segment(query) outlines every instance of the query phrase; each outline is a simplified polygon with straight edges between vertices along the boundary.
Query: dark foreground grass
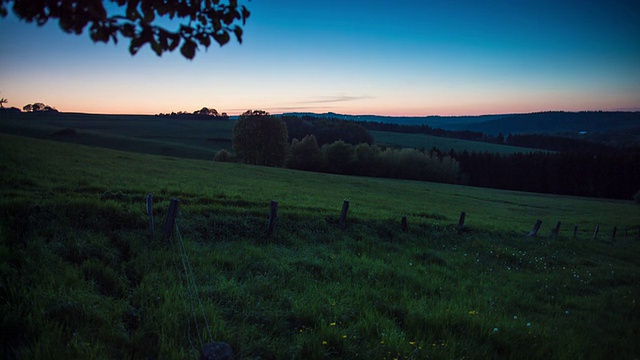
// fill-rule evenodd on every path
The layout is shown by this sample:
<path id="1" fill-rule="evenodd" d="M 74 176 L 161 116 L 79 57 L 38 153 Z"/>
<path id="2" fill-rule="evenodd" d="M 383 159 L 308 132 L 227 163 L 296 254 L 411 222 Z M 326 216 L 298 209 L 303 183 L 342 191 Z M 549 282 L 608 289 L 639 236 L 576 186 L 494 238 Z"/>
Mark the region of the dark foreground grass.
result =
<path id="1" fill-rule="evenodd" d="M 148 156 L 1 136 L 0 193 L 0 295 L 3 318 L 0 326 L 4 358 L 181 358 L 196 357 L 200 339 L 227 341 L 240 359 L 339 358 L 349 359 L 496 358 L 638 358 L 640 274 L 638 228 L 632 228 L 640 214 L 633 203 L 537 195 L 413 182 L 345 177 Z M 174 235 L 172 242 L 160 240 L 160 229 L 171 196 L 181 198 L 178 228 L 192 266 L 211 335 L 200 312 L 193 318 Z M 523 236 L 538 217 L 548 224 L 560 219 L 567 227 L 578 223 L 583 228 L 577 241 L 567 229 L 556 239 L 549 239 L 547 226 L 536 239 Z M 157 232 L 153 242 L 148 238 L 144 199 L 147 192 L 154 192 Z M 280 216 L 275 234 L 268 239 L 263 236 L 270 199 L 280 200 Z M 340 231 L 337 220 L 343 198 L 351 198 L 348 228 Z M 460 235 L 454 228 L 460 209 L 469 213 L 469 228 Z M 410 231 L 400 232 L 399 215 L 408 215 Z M 591 241 L 592 228 L 602 224 L 601 238 Z M 616 224 L 619 229 L 617 241 L 612 241 L 609 230 Z"/>

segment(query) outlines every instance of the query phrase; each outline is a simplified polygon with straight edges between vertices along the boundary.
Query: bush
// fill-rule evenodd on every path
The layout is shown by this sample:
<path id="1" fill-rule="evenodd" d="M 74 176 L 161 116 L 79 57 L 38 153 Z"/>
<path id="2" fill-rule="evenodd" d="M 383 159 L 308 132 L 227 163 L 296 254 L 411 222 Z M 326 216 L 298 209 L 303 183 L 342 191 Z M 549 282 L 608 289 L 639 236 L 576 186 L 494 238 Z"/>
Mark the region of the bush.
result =
<path id="1" fill-rule="evenodd" d="M 225 149 L 222 149 L 218 151 L 214 157 L 214 161 L 219 162 L 233 162 L 233 156 L 230 152 Z"/>
<path id="2" fill-rule="evenodd" d="M 287 157 L 286 167 L 295 169 L 311 171 L 317 171 L 321 170 L 322 164 L 322 152 L 317 143 L 317 141 L 314 135 L 307 135 L 300 141 L 294 139 L 291 144 L 288 159 Z"/>
<path id="3" fill-rule="evenodd" d="M 352 145 L 340 140 L 330 144 L 325 144 L 322 149 L 323 158 L 328 172 L 339 174 L 349 174 L 354 158 L 354 150 Z"/>
<path id="4" fill-rule="evenodd" d="M 639 191 L 634 195 L 633 200 L 634 198 L 635 203 L 640 205 L 640 191 Z"/>

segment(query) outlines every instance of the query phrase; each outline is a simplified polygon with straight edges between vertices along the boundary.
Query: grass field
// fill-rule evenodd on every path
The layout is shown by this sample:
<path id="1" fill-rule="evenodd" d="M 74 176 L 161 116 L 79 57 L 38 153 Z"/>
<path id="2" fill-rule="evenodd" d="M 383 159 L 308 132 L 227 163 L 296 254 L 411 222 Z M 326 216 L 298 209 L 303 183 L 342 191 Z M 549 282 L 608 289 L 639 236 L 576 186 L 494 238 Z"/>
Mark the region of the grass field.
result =
<path id="1" fill-rule="evenodd" d="M 429 150 L 435 147 L 442 151 L 447 152 L 451 149 L 457 152 L 461 152 L 465 151 L 472 152 L 487 152 L 505 154 L 534 152 L 543 150 L 480 142 L 449 138 L 439 137 L 423 134 L 408 134 L 377 131 L 370 131 L 376 143 L 391 146 L 407 147 L 412 148 Z"/>
<path id="2" fill-rule="evenodd" d="M 201 339 L 228 341 L 239 359 L 330 358 L 353 359 L 494 358 L 637 358 L 640 354 L 640 313 L 638 307 L 640 275 L 638 224 L 640 207 L 631 202 L 552 196 L 407 181 L 351 177 L 137 154 L 0 134 L 0 264 L 3 350 L 5 358 L 49 358 L 53 353 L 62 358 L 196 358 Z M 204 310 L 194 316 L 179 254 L 179 239 L 183 239 Z M 170 197 L 181 199 L 178 229 L 171 242 L 159 239 Z M 147 193 L 155 194 L 156 239 L 148 239 L 144 199 Z M 279 221 L 273 237 L 264 238 L 270 199 L 279 201 Z M 344 198 L 350 199 L 347 230 L 339 230 L 338 218 Z M 454 230 L 461 210 L 467 213 L 467 229 L 462 234 Z M 525 237 L 537 218 L 544 222 L 538 238 Z M 564 224 L 557 240 L 547 236 L 558 219 Z M 408 216 L 408 232 L 400 232 L 400 216 Z M 611 240 L 613 225 L 619 227 L 617 240 Z M 599 224 L 600 236 L 593 241 L 593 229 Z M 579 225 L 578 239 L 573 239 L 573 225 Z"/>
<path id="3" fill-rule="evenodd" d="M 13 114 L 7 113 L 0 116 L 0 132 L 39 138 L 141 153 L 200 159 L 213 159 L 217 151 L 223 148 L 231 149 L 232 130 L 235 122 L 227 121 L 202 121 L 173 119 L 144 115 L 102 115 L 63 113 L 59 114 Z M 73 129 L 77 132 L 73 135 L 55 135 L 63 129 Z"/>

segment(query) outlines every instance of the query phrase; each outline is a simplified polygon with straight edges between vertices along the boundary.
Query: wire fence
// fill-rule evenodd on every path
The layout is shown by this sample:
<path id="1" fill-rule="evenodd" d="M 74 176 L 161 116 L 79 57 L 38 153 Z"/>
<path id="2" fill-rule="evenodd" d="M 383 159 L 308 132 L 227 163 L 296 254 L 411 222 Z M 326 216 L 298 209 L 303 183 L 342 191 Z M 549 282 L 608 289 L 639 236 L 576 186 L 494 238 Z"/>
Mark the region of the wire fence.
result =
<path id="1" fill-rule="evenodd" d="M 174 224 L 176 238 L 174 242 L 173 236 L 168 237 L 172 247 L 177 250 L 173 259 L 173 264 L 180 282 L 180 295 L 185 311 L 191 315 L 187 322 L 187 329 L 188 339 L 192 350 L 198 352 L 208 341 L 212 341 L 211 327 L 204 308 L 199 292 L 191 262 L 178 224 L 177 218 Z M 195 332 L 198 348 L 194 343 L 193 335 L 191 326 L 192 322 L 195 328 Z M 202 317 L 199 322 L 199 312 Z M 205 324 L 199 324 L 203 320 Z M 204 329 L 200 329 L 204 326 Z"/>

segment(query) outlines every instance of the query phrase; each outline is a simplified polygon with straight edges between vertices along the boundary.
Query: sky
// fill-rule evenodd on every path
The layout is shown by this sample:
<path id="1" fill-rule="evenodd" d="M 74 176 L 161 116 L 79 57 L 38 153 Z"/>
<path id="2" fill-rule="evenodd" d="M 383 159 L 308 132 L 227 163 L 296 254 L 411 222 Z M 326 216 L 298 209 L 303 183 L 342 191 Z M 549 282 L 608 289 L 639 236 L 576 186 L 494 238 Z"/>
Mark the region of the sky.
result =
<path id="1" fill-rule="evenodd" d="M 64 34 L 55 20 L 42 27 L 20 21 L 12 14 L 0 20 L 0 96 L 9 100 L 7 106 L 23 107 L 27 103 L 41 102 L 65 112 L 128 114 L 150 114 L 196 110 L 205 106 L 235 115 L 254 108 L 272 113 L 305 112 L 402 116 L 503 114 L 545 111 L 640 110 L 640 0 L 562 0 L 446 0 L 441 1 L 361 0 L 253 0 L 241 2 L 251 13 L 244 30 L 243 44 L 233 41 L 222 47 L 214 44 L 207 49 L 199 49 L 194 60 L 187 60 L 177 51 L 157 57 L 147 45 L 134 56 L 129 55 L 126 39 L 114 44 L 92 43 L 86 30 L 82 35 Z"/>

